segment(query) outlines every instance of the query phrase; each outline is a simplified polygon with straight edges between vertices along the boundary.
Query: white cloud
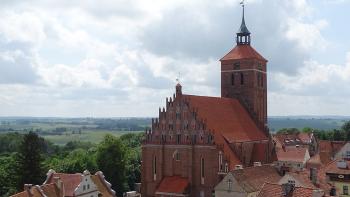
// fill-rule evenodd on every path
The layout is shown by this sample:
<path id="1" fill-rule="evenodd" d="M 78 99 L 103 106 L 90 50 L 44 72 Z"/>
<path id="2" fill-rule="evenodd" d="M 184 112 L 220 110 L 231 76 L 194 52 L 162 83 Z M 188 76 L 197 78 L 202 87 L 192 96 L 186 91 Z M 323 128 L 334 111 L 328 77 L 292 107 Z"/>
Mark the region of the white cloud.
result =
<path id="1" fill-rule="evenodd" d="M 38 115 L 83 116 L 87 115 L 98 116 L 131 116 L 156 115 L 158 106 L 163 104 L 165 97 L 172 95 L 175 81 L 180 71 L 184 91 L 191 94 L 210 95 L 218 96 L 220 91 L 220 68 L 218 59 L 234 46 L 234 32 L 239 27 L 241 12 L 238 1 L 227 0 L 214 3 L 208 0 L 187 1 L 183 0 L 147 0 L 143 1 L 135 0 L 104 0 L 97 2 L 92 0 L 84 1 L 50 1 L 35 0 L 31 1 L 1 2 L 0 35 L 0 65 L 0 89 L 4 91 L 0 98 L 0 102 L 3 106 L 2 115 Z M 325 50 L 329 43 L 322 31 L 328 28 L 328 20 L 321 18 L 313 18 L 314 8 L 305 0 L 280 1 L 276 0 L 253 0 L 248 2 L 246 12 L 246 22 L 252 34 L 254 47 L 269 59 L 269 70 L 274 84 L 270 86 L 272 95 L 278 95 L 285 100 L 288 94 L 287 90 L 293 92 L 300 102 L 295 105 L 301 107 L 303 98 L 308 98 L 310 102 L 314 99 L 324 101 L 317 91 L 324 90 L 319 84 L 328 88 L 333 84 L 332 77 L 338 77 L 343 82 L 348 82 L 348 66 L 322 64 L 316 60 L 310 60 L 310 53 L 315 50 Z M 275 114 L 281 112 L 278 107 L 283 103 L 273 102 L 270 106 Z M 14 109 L 19 107 L 24 111 L 18 111 Z M 21 90 L 22 94 L 14 93 Z"/>

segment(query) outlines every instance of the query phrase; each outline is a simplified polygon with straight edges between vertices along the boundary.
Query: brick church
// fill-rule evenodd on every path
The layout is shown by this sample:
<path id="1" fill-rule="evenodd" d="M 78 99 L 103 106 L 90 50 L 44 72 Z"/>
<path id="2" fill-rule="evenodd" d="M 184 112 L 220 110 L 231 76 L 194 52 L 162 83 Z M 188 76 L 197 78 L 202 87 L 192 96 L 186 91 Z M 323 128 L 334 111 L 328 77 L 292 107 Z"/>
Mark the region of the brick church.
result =
<path id="1" fill-rule="evenodd" d="M 152 120 L 152 128 L 145 132 L 145 139 L 142 145 L 142 172 L 141 179 L 142 183 L 141 190 L 142 196 L 148 197 L 153 196 L 162 196 L 166 197 L 175 196 L 207 197 L 212 196 L 214 188 L 225 175 L 231 170 L 252 165 L 256 162 L 269 163 L 275 158 L 274 146 L 270 137 L 267 125 L 267 85 L 266 66 L 267 60 L 256 51 L 251 45 L 251 35 L 245 24 L 243 4 L 242 22 L 236 37 L 236 46 L 221 59 L 221 97 L 213 97 L 184 94 L 181 86 L 178 82 L 174 95 L 166 100 L 166 107 L 159 110 L 159 117 Z"/>

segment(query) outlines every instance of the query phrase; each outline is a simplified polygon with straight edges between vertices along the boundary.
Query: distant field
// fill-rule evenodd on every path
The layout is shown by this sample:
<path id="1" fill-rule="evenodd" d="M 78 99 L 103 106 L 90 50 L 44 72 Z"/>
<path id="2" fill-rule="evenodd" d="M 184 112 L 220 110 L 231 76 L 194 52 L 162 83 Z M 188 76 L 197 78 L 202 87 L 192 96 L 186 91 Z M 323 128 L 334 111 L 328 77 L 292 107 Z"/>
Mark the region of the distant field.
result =
<path id="1" fill-rule="evenodd" d="M 12 117 L 0 117 L 0 133 L 9 132 L 14 132 L 25 133 L 29 131 L 35 131 L 40 135 L 56 144 L 63 145 L 70 141 L 87 141 L 97 143 L 101 141 L 106 134 L 111 134 L 117 136 L 131 132 L 142 132 L 151 125 L 151 118 L 42 118 L 18 117 L 20 118 Z M 302 129 L 306 127 L 323 130 L 329 130 L 338 129 L 343 125 L 345 121 L 350 120 L 350 117 L 320 117 L 298 116 L 300 117 L 293 116 L 289 117 L 269 117 L 269 127 L 272 134 L 283 128 L 295 128 Z"/>
<path id="2" fill-rule="evenodd" d="M 99 143 L 103 138 L 106 134 L 110 134 L 115 136 L 119 136 L 129 132 L 121 131 L 100 131 L 84 130 L 83 129 L 82 134 L 74 134 L 68 133 L 60 135 L 44 135 L 43 137 L 48 140 L 56 144 L 61 145 L 65 145 L 67 142 L 72 141 L 84 141 L 88 142 Z M 142 132 L 140 131 L 131 131 L 134 132 Z"/>

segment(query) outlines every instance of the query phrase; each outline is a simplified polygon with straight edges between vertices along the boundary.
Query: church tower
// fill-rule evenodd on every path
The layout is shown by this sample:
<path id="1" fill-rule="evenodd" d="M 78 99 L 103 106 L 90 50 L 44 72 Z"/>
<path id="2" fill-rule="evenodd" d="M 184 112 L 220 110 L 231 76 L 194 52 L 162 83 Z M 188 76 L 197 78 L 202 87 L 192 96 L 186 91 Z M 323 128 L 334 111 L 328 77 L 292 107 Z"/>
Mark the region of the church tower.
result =
<path id="1" fill-rule="evenodd" d="M 227 54 L 221 59 L 221 97 L 234 98 L 238 99 L 243 106 L 248 110 L 251 116 L 256 122 L 259 127 L 267 133 L 267 87 L 266 66 L 267 60 L 258 53 L 251 45 L 251 35 L 245 23 L 244 9 L 244 5 L 242 1 L 242 10 L 243 10 L 241 26 L 236 34 L 236 46 Z"/>

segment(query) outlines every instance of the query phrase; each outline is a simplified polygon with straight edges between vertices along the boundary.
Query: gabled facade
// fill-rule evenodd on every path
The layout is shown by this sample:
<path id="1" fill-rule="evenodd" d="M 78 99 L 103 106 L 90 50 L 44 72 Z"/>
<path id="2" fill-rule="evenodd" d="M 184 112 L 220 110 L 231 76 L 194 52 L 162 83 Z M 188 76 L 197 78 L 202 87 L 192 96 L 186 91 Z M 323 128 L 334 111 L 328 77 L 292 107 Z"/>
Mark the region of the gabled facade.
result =
<path id="1" fill-rule="evenodd" d="M 268 163 L 275 159 L 274 148 L 266 124 L 267 120 L 266 105 L 266 60 L 250 46 L 250 33 L 245 25 L 244 16 L 243 16 L 241 28 L 237 34 L 237 46 L 221 59 L 221 97 L 196 96 L 182 93 L 182 86 L 177 83 L 175 93 L 172 97 L 166 99 L 166 106 L 159 110 L 159 117 L 152 120 L 152 127 L 145 132 L 145 139 L 142 145 L 142 173 L 141 177 L 142 187 L 142 196 L 193 196 L 197 197 L 212 196 L 215 187 L 229 171 L 233 170 L 237 165 L 252 166 L 254 162 Z"/>

